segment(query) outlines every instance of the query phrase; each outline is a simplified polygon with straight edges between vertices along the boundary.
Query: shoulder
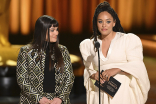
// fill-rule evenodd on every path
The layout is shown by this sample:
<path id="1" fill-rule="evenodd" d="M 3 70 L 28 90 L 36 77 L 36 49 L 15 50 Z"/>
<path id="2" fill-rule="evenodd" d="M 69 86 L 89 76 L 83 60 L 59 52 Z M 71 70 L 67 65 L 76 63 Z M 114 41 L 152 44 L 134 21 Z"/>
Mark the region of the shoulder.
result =
<path id="1" fill-rule="evenodd" d="M 123 33 L 119 32 L 117 33 L 119 37 L 122 37 L 126 39 L 140 39 L 136 34 L 132 33 Z"/>
<path id="2" fill-rule="evenodd" d="M 135 34 L 131 33 L 126 33 L 128 34 L 125 33 L 123 34 L 122 34 L 119 40 L 120 42 L 121 40 L 121 43 L 125 45 L 127 49 L 130 49 L 136 47 L 134 48 L 138 47 L 142 47 L 142 43 L 140 38 Z"/>
<path id="3" fill-rule="evenodd" d="M 93 41 L 94 43 L 93 39 L 86 39 L 84 40 L 80 43 L 79 47 L 81 54 L 83 57 L 83 59 L 87 59 L 85 58 L 88 57 L 90 54 L 91 56 L 91 54 L 94 50 L 94 46 Z"/>
<path id="4" fill-rule="evenodd" d="M 66 46 L 59 44 L 58 45 L 58 46 L 61 52 L 67 51 L 68 50 Z"/>
<path id="5" fill-rule="evenodd" d="M 23 46 L 19 49 L 22 51 L 24 51 L 28 52 L 30 50 L 31 46 L 32 45 L 28 44 Z"/>
<path id="6" fill-rule="evenodd" d="M 124 34 L 125 37 L 131 39 L 140 39 L 136 34 L 130 33 L 126 33 L 128 34 Z"/>
<path id="7" fill-rule="evenodd" d="M 93 39 L 84 39 L 84 40 L 80 42 L 80 46 L 81 45 L 87 44 L 93 42 Z"/>
<path id="8" fill-rule="evenodd" d="M 125 34 L 126 41 L 132 44 L 142 44 L 141 40 L 136 34 L 130 33 L 126 33 L 128 34 Z"/>
<path id="9" fill-rule="evenodd" d="M 67 49 L 66 46 L 59 44 L 58 43 L 58 47 L 63 50 L 63 49 Z"/>
<path id="10" fill-rule="evenodd" d="M 124 33 L 118 32 L 117 35 L 118 33 L 118 37 L 119 37 L 127 42 L 132 42 L 136 43 L 137 42 L 141 42 L 141 40 L 136 34 L 132 33 Z"/>
<path id="11" fill-rule="evenodd" d="M 79 46 L 80 50 L 82 48 L 87 48 L 91 47 L 92 44 L 93 46 L 93 39 L 85 39 L 82 41 L 81 42 Z"/>

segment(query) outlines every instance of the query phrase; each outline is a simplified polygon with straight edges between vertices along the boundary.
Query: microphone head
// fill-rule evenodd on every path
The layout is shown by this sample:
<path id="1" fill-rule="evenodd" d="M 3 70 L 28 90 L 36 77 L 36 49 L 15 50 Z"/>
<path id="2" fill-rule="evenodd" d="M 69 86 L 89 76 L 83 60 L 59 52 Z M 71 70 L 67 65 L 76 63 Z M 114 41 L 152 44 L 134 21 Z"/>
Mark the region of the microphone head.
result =
<path id="1" fill-rule="evenodd" d="M 100 44 L 97 40 L 94 44 L 97 49 L 100 47 Z"/>

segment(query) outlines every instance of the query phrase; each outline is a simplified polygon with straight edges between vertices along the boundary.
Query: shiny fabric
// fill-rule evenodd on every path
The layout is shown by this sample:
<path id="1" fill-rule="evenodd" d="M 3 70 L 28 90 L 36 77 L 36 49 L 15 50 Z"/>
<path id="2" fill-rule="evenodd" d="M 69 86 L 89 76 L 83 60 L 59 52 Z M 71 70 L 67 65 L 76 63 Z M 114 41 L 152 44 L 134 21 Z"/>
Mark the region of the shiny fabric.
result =
<path id="1" fill-rule="evenodd" d="M 64 72 L 62 73 L 58 72 L 60 71 L 55 71 L 55 83 L 56 81 L 55 92 L 53 93 L 47 93 L 43 92 L 43 83 L 44 77 L 45 59 L 46 54 L 44 51 L 40 51 L 42 52 L 42 60 L 40 60 L 39 56 L 40 56 L 35 49 L 30 49 L 30 46 L 28 45 L 21 47 L 18 57 L 17 62 L 16 77 L 17 75 L 17 82 L 21 89 L 20 98 L 20 104 L 36 104 L 43 98 L 41 97 L 46 97 L 51 100 L 55 97 L 62 99 L 62 104 L 70 104 L 69 95 L 71 91 L 73 85 L 74 79 L 75 78 L 73 72 L 72 65 L 70 59 L 69 53 L 66 47 L 61 45 L 59 45 L 63 58 L 64 62 Z"/>

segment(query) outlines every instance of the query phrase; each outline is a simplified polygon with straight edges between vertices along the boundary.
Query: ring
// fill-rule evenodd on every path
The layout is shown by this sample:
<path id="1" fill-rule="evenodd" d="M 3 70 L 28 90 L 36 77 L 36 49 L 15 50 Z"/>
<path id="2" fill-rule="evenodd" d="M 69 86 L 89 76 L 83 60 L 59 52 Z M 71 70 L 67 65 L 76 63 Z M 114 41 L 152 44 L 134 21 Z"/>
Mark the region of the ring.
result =
<path id="1" fill-rule="evenodd" d="M 108 78 L 108 76 L 106 74 L 105 76 Z"/>

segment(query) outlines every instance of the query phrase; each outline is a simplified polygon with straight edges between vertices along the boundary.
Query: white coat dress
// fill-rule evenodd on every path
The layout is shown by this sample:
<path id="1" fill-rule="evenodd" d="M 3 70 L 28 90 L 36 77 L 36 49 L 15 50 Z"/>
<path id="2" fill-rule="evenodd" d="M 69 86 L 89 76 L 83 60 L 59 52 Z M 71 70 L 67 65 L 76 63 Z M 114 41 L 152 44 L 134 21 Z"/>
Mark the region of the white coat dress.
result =
<path id="1" fill-rule="evenodd" d="M 121 70 L 126 72 L 130 74 L 130 75 L 124 74 L 121 72 L 113 77 L 122 83 L 119 89 L 116 94 L 113 98 L 110 98 L 105 92 L 101 91 L 101 104 L 145 104 L 146 101 L 148 96 L 148 92 L 150 88 L 150 84 L 146 68 L 143 62 L 143 50 L 141 41 L 139 37 L 131 33 L 126 34 L 124 33 L 116 32 L 116 34 L 114 38 L 111 42 L 108 52 L 106 57 L 104 57 L 101 50 L 102 46 L 102 42 L 99 38 L 97 41 L 99 41 L 100 45 L 99 51 L 100 53 L 100 70 L 107 70 L 113 68 L 120 68 Z M 97 72 L 98 68 L 98 53 L 94 51 L 96 50 L 94 48 L 93 39 L 84 39 L 80 44 L 80 51 L 83 58 L 84 66 L 85 64 L 84 75 L 84 85 L 86 89 L 87 99 L 87 104 L 99 104 L 99 89 L 93 85 L 95 81 L 90 78 L 91 75 Z"/>

